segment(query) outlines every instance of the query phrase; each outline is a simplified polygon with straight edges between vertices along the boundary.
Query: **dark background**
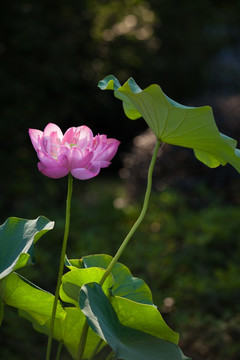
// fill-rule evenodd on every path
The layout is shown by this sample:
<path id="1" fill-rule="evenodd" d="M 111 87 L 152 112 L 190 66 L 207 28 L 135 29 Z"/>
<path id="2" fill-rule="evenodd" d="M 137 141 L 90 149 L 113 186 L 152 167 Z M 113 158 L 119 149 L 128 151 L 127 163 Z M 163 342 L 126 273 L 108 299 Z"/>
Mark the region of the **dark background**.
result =
<path id="1" fill-rule="evenodd" d="M 69 127 L 85 124 L 93 130 L 94 134 L 103 133 L 121 140 L 121 147 L 111 167 L 103 171 L 95 181 L 76 183 L 75 188 L 76 199 L 73 205 L 77 215 L 73 216 L 73 238 L 77 239 L 77 226 L 82 226 L 86 239 L 91 239 L 100 232 L 106 241 L 106 252 L 113 254 L 119 244 L 118 232 L 125 231 L 131 223 L 129 212 L 119 209 L 112 216 L 112 198 L 129 189 L 129 180 L 123 183 L 117 177 L 125 153 L 132 152 L 132 139 L 147 128 L 143 120 L 131 121 L 125 117 L 119 101 L 109 92 L 103 92 L 97 88 L 98 81 L 107 75 L 114 74 L 123 84 L 131 75 L 142 88 L 157 82 L 169 97 L 186 105 L 212 105 L 221 131 L 239 140 L 240 136 L 239 118 L 240 68 L 240 30 L 239 21 L 240 1 L 215 1 L 131 0 L 119 1 L 79 0 L 59 1 L 1 0 L 0 5 L 0 97 L 1 145 L 0 149 L 1 171 L 0 214 L 2 224 L 8 216 L 34 218 L 41 214 L 55 220 L 58 225 L 53 241 L 48 234 L 43 244 L 43 251 L 39 250 L 40 276 L 37 270 L 31 270 L 28 276 L 50 291 L 54 291 L 56 265 L 54 250 L 60 246 L 59 238 L 64 224 L 64 206 L 66 186 L 66 178 L 56 181 L 46 178 L 39 173 L 36 166 L 37 159 L 28 136 L 28 128 L 43 129 L 50 122 L 57 123 L 64 131 Z M 226 266 L 228 276 L 221 275 L 225 284 L 239 276 L 236 254 L 240 254 L 237 243 L 239 230 L 235 227 L 239 214 L 238 175 L 228 167 L 215 170 L 207 169 L 195 160 L 191 170 L 183 170 L 186 163 L 193 164 L 176 150 L 171 154 L 173 174 L 176 166 L 185 184 L 189 184 L 188 174 L 191 180 L 186 193 L 177 181 L 177 195 L 170 190 L 170 200 L 164 208 L 173 222 L 177 216 L 197 215 L 190 225 L 183 220 L 174 234 L 165 230 L 166 242 L 175 236 L 176 248 L 170 268 L 179 265 L 179 247 L 186 250 L 186 238 L 181 234 L 196 223 L 195 236 L 202 231 L 207 231 L 213 242 L 210 249 L 201 245 L 202 257 L 194 279 L 186 278 L 192 268 L 191 260 L 197 265 L 194 256 L 194 241 L 185 253 L 183 261 L 190 266 L 180 271 L 183 277 L 176 281 L 176 274 L 171 269 L 163 282 L 158 284 L 157 257 L 155 265 L 149 254 L 151 266 L 145 270 L 139 258 L 133 267 L 136 276 L 142 275 L 155 288 L 156 296 L 160 303 L 169 295 L 171 280 L 175 288 L 174 297 L 179 298 L 179 306 L 183 311 L 184 303 L 196 313 L 176 313 L 173 325 L 183 332 L 184 351 L 198 359 L 239 359 L 239 309 L 237 302 L 240 284 L 234 283 L 233 287 L 216 295 L 216 288 L 211 295 L 211 306 L 204 308 L 203 303 L 209 304 L 208 290 L 216 282 L 200 284 L 192 298 L 183 296 L 191 284 L 202 276 L 207 279 L 221 266 Z M 0 342 L 3 360 L 28 358 L 26 354 L 37 357 L 39 353 L 38 340 L 34 340 L 37 351 L 33 354 L 30 344 L 26 345 L 19 334 L 11 335 L 16 327 L 15 313 L 9 312 L 9 319 L 1 329 Z M 91 246 L 87 240 L 85 244 L 70 246 L 69 252 L 79 251 L 79 258 L 86 253 L 102 251 L 102 246 L 94 239 Z M 217 265 L 210 255 L 219 247 L 218 239 L 223 235 L 222 224 L 227 231 L 222 240 L 219 256 L 221 260 Z M 113 238 L 109 237 L 109 224 L 119 227 Z M 17 356 L 11 349 L 16 342 L 21 349 Z M 124 258 L 129 266 L 135 263 L 128 253 Z M 136 245 L 135 252 L 144 257 L 144 250 Z M 156 240 L 152 240 L 152 255 L 154 259 Z M 230 265 L 226 265 L 226 247 L 229 253 Z M 165 185 L 161 188 L 167 188 L 169 179 L 164 173 Z M 203 217 L 209 226 L 201 230 Z M 182 195 L 186 196 L 186 207 L 182 205 Z M 193 191 L 198 204 L 191 202 Z M 132 175 L 138 178 L 138 170 L 134 168 Z M 208 327 L 210 333 L 201 341 Z M 117 220 L 118 215 L 124 216 L 124 220 Z M 136 186 L 141 190 L 141 183 L 136 182 Z M 32 334 L 30 324 L 26 331 Z M 95 226 L 89 230 L 89 222 Z M 126 199 L 132 194 L 125 192 Z M 157 207 L 152 210 L 158 215 Z M 39 345 L 45 344 L 45 337 Z M 26 326 L 22 320 L 20 327 Z M 99 199 L 99 188 L 102 195 Z"/>

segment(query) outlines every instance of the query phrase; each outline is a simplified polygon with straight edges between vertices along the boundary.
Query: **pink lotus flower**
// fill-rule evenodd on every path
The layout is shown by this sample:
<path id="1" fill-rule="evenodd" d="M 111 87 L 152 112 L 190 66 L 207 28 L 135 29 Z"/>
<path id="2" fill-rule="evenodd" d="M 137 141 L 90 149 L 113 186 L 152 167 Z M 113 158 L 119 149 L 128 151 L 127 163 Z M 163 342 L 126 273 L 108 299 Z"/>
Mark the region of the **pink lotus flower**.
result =
<path id="1" fill-rule="evenodd" d="M 89 179 L 99 174 L 101 168 L 109 167 L 110 161 L 116 153 L 120 142 L 117 140 L 112 138 L 108 139 L 106 135 L 98 135 L 94 137 L 91 130 L 86 126 L 72 127 L 67 130 L 64 135 L 59 127 L 55 124 L 49 123 L 45 128 L 43 132 L 35 129 L 29 129 L 29 134 L 33 145 L 37 153 L 39 159 L 38 168 L 43 174 L 51 178 L 60 178 L 65 176 L 70 172 L 74 177 L 82 180 Z"/>

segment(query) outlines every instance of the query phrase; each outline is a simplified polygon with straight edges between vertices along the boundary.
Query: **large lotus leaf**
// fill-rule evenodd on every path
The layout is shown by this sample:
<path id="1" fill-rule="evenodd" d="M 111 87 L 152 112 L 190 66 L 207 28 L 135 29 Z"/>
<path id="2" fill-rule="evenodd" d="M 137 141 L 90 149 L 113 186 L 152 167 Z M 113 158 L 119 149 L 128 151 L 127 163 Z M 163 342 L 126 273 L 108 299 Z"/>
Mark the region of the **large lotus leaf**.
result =
<path id="1" fill-rule="evenodd" d="M 0 282 L 0 292 L 4 303 L 15 308 L 23 310 L 29 314 L 41 324 L 44 324 L 46 320 L 51 316 L 54 298 L 54 296 L 48 292 L 44 291 L 21 276 L 15 273 L 11 273 Z M 65 312 L 59 301 L 57 309 L 56 318 L 63 319 L 65 316 Z"/>
<path id="2" fill-rule="evenodd" d="M 108 299 L 102 290 L 99 284 L 93 283 L 95 284 L 87 284 L 82 287 L 79 301 L 80 307 L 85 315 L 90 326 L 98 335 L 100 337 L 110 345 L 114 352 L 116 359 L 131 360 L 181 360 L 186 359 L 181 350 L 177 345 L 172 343 L 126 326 L 122 325 L 117 315 Z"/>
<path id="3" fill-rule="evenodd" d="M 59 341 L 63 341 L 64 345 L 67 349 L 71 355 L 73 359 L 77 359 L 77 354 L 78 346 L 82 330 L 86 319 L 84 315 L 80 309 L 75 307 L 66 307 L 65 310 L 66 316 L 62 319 L 56 319 L 55 322 L 53 337 Z M 88 332 L 85 350 L 84 351 L 84 358 L 89 358 L 93 350 L 96 346 L 100 339 L 98 335 L 90 328 Z M 23 311 L 20 311 L 20 315 L 31 321 L 35 330 L 44 334 L 48 335 L 50 327 L 50 317 L 47 318 L 44 324 L 40 324 L 32 317 L 27 313 Z M 106 345 L 104 342 L 99 349 Z"/>
<path id="4" fill-rule="evenodd" d="M 154 336 L 177 344 L 179 340 L 179 334 L 175 332 L 166 324 L 157 308 L 153 306 L 147 304 L 143 304 L 121 297 L 117 296 L 113 296 L 109 299 L 114 309 L 117 314 L 119 319 L 122 324 L 131 328 L 142 331 Z"/>
<path id="5" fill-rule="evenodd" d="M 157 309 L 152 302 L 152 295 L 148 286 L 140 279 L 134 278 L 126 266 L 117 262 L 114 266 L 111 273 L 112 273 L 114 280 L 114 285 L 111 290 L 111 296 L 110 300 L 122 324 L 135 329 L 140 330 L 155 336 L 172 342 L 177 344 L 179 339 L 179 335 L 168 327 Z M 74 265 L 79 268 L 86 267 L 90 268 L 94 266 L 98 266 L 102 268 L 107 268 L 112 259 L 111 256 L 103 254 L 84 256 L 81 260 L 68 260 L 68 267 L 74 269 Z M 74 298 L 79 294 L 79 289 Z M 66 276 L 72 272 L 70 272 L 65 275 Z"/>
<path id="6" fill-rule="evenodd" d="M 153 305 L 152 300 L 152 296 L 151 292 L 149 288 L 143 280 L 132 276 L 130 270 L 124 265 L 118 262 L 114 266 L 111 272 L 114 279 L 114 284 L 111 290 L 112 293 L 117 296 L 121 296 L 141 303 Z M 112 259 L 111 255 L 100 254 L 92 255 L 86 256 L 79 260 L 68 260 L 68 264 L 67 266 L 71 269 L 75 267 L 80 268 L 86 267 L 84 268 L 98 267 L 106 269 L 110 263 Z"/>
<path id="7" fill-rule="evenodd" d="M 222 134 L 218 130 L 215 122 L 211 106 L 195 107 L 187 107 L 176 102 L 166 96 L 159 85 L 154 84 L 142 90 L 131 77 L 122 87 L 115 76 L 111 75 L 99 82 L 99 87 L 103 90 L 113 90 L 116 97 L 122 100 L 125 113 L 130 119 L 136 119 L 143 117 L 158 139 L 165 143 L 181 146 L 193 149 L 196 157 L 205 164 L 210 167 L 215 167 L 229 163 L 240 173 L 240 158 L 238 149 L 236 149 L 237 141 Z"/>
<path id="8" fill-rule="evenodd" d="M 62 284 L 60 290 L 60 296 L 63 301 L 73 304 L 78 307 L 78 302 L 80 290 L 83 285 L 89 282 L 100 282 L 105 270 L 99 267 L 92 267 L 90 268 L 83 268 L 79 269 L 75 268 L 63 275 L 62 280 Z M 106 280 L 103 285 L 103 289 L 106 294 L 108 294 L 108 290 L 113 286 L 113 280 L 112 276 L 108 276 Z"/>
<path id="9" fill-rule="evenodd" d="M 54 228 L 54 222 L 50 221 L 46 218 L 41 216 L 36 219 L 32 220 L 22 219 L 14 217 L 8 218 L 3 225 L 0 226 L 0 279 L 4 278 L 14 270 L 15 270 L 26 265 L 26 263 L 30 261 L 30 251 L 33 244 L 45 233 L 50 230 Z"/>

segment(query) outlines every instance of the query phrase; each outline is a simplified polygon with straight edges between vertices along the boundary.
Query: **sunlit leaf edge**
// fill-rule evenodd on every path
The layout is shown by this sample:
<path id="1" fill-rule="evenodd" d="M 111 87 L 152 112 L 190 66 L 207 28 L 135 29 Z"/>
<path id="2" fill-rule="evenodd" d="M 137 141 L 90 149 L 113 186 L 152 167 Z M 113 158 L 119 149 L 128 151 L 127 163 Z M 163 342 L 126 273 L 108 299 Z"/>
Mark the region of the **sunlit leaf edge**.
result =
<path id="1" fill-rule="evenodd" d="M 0 279 L 2 279 L 15 270 L 25 266 L 26 265 L 32 263 L 31 256 L 29 253 L 33 246 L 39 239 L 43 235 L 54 227 L 54 222 L 50 220 L 43 216 L 39 216 L 38 218 L 32 220 L 14 217 L 8 218 L 0 227 L 0 269 Z M 9 236 L 13 237 L 13 239 L 15 235 L 17 239 L 17 245 L 21 249 L 17 249 L 14 255 L 12 246 L 9 246 Z M 19 230 L 19 226 L 23 226 L 22 231 L 24 232 L 22 236 L 22 242 L 19 241 L 19 236 L 16 234 Z M 28 226 L 33 227 L 37 229 L 29 231 Z M 16 232 L 12 232 L 13 229 Z"/>

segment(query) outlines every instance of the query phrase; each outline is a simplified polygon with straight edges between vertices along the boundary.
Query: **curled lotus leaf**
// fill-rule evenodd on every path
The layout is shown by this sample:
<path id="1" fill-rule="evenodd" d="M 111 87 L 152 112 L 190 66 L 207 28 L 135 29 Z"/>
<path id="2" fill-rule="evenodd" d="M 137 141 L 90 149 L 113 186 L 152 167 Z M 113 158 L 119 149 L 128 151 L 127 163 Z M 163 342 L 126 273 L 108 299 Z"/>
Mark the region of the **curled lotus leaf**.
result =
<path id="1" fill-rule="evenodd" d="M 0 226 L 0 279 L 4 278 L 12 272 L 12 271 L 24 266 L 28 263 L 32 262 L 31 258 L 33 246 L 43 234 L 50 230 L 54 228 L 54 222 L 53 222 L 42 216 L 37 217 L 39 218 L 33 220 L 23 219 L 15 217 L 11 217 L 6 220 L 4 224 Z"/>
<path id="2" fill-rule="evenodd" d="M 123 102 L 124 111 L 127 117 L 133 120 L 143 117 L 146 122 L 158 139 L 165 143 L 189 148 L 193 149 L 197 159 L 212 168 L 229 163 L 240 173 L 240 151 L 236 149 L 237 141 L 219 132 L 214 117 L 212 108 L 210 106 L 194 107 L 190 107 L 182 105 L 171 99 L 164 93 L 159 85 L 153 84 L 142 90 L 136 83 L 133 78 L 129 78 L 122 86 L 119 82 L 113 75 L 109 75 L 98 83 L 101 90 L 113 90 L 115 96 Z"/>

